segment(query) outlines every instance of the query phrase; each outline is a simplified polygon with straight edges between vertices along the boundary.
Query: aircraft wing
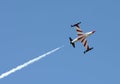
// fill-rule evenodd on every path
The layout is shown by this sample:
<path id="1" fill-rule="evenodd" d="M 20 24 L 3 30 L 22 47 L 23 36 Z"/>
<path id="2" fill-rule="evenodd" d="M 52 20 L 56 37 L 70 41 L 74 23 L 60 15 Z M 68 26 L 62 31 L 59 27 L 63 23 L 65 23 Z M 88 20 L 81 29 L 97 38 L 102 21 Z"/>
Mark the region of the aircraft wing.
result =
<path id="1" fill-rule="evenodd" d="M 81 29 L 79 25 L 77 25 L 75 26 L 78 37 L 79 36 L 83 35 L 83 31 Z"/>
<path id="2" fill-rule="evenodd" d="M 79 38 L 78 40 L 80 40 L 80 41 L 84 46 L 86 49 L 87 50 L 89 50 L 89 46 L 86 38 L 84 35 L 84 34 L 79 25 L 77 25 L 75 26 L 77 33 L 77 34 Z"/>
<path id="3" fill-rule="evenodd" d="M 87 51 L 88 49 L 89 51 L 89 46 L 87 40 L 85 36 L 83 36 L 78 39 L 82 44 L 83 44 Z"/>

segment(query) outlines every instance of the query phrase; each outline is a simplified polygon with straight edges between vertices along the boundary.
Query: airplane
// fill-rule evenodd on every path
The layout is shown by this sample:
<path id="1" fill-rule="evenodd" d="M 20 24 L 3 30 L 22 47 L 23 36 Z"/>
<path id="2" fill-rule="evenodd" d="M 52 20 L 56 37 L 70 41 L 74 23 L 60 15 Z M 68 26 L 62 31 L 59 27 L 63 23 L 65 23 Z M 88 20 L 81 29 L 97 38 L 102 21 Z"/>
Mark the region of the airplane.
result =
<path id="1" fill-rule="evenodd" d="M 70 43 L 75 49 L 75 43 L 79 41 L 83 44 L 86 49 L 84 52 L 84 54 L 89 51 L 93 49 L 93 47 L 90 48 L 87 42 L 87 39 L 85 39 L 96 32 L 94 31 L 92 31 L 85 33 L 84 34 L 79 25 L 80 24 L 82 23 L 80 22 L 76 23 L 78 24 L 71 25 L 71 27 L 75 27 L 75 28 L 77 32 L 78 37 L 74 39 L 73 39 L 70 37 L 69 36 Z"/>

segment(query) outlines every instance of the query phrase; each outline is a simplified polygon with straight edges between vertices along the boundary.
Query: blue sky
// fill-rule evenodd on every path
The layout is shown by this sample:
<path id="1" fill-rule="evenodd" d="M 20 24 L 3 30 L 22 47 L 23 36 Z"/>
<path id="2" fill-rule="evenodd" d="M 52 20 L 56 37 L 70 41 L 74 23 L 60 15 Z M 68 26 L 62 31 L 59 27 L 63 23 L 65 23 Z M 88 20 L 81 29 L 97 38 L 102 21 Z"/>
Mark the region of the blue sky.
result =
<path id="1" fill-rule="evenodd" d="M 70 0 L 30 0 L 1 0 L 0 3 L 0 46 L 1 44 L 0 51 L 1 51 L 0 56 L 0 74 L 1 74 L 40 55 L 44 54 L 48 51 L 60 46 L 64 45 L 65 47 L 58 51 L 35 63 L 23 69 L 12 74 L 5 78 L 0 80 L 0 84 L 13 84 L 17 83 L 30 84 L 70 84 L 110 84 L 119 84 L 120 82 L 119 77 L 120 79 L 120 66 L 119 68 L 120 60 L 119 62 L 120 56 L 119 50 L 120 44 L 119 36 L 120 26 L 119 24 L 120 20 L 120 10 L 119 12 L 120 5 L 120 1 L 116 0 Z M 75 38 L 77 36 L 75 29 L 70 27 L 70 25 L 80 21 L 82 22 L 81 27 L 84 32 L 93 30 L 97 30 L 95 34 L 88 38 L 89 45 L 94 48 L 93 50 L 84 55 L 83 53 L 84 49 L 81 43 L 77 42 L 75 50 L 69 43 L 69 37 Z"/>

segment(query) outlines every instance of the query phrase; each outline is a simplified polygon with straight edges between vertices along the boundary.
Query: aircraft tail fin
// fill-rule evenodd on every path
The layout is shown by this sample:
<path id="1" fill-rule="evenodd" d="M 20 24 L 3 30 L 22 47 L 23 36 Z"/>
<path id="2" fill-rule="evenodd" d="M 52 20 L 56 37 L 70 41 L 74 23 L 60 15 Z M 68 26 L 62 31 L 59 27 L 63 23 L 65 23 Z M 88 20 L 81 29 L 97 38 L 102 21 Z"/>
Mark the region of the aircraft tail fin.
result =
<path id="1" fill-rule="evenodd" d="M 72 38 L 70 37 L 69 36 L 70 43 L 75 49 L 75 43 L 72 42 Z"/>

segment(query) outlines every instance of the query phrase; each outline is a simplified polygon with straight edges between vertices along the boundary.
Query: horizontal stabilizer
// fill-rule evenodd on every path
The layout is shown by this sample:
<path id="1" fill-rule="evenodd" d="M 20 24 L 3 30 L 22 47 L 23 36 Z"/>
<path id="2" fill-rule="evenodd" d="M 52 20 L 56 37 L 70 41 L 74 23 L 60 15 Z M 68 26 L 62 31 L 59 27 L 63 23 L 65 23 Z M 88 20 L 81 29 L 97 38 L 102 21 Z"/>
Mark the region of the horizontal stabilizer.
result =
<path id="1" fill-rule="evenodd" d="M 72 38 L 70 37 L 69 36 L 70 43 L 75 49 L 75 43 L 72 42 Z"/>

